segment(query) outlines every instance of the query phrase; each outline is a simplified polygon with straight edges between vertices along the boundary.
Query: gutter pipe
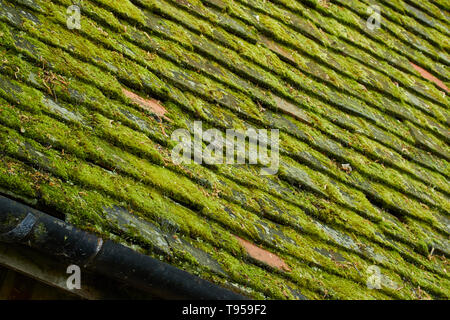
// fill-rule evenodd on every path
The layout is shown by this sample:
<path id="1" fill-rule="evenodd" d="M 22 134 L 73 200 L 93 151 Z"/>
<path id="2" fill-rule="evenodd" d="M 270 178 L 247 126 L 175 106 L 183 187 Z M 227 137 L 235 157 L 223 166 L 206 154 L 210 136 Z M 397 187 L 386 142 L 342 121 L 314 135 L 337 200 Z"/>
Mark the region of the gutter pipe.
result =
<path id="1" fill-rule="evenodd" d="M 0 241 L 10 243 L 25 245 L 63 261 L 82 266 L 88 270 L 115 279 L 164 299 L 220 300 L 243 300 L 248 298 L 207 281 L 175 267 L 140 253 L 110 240 L 104 240 L 93 234 L 81 230 L 61 220 L 25 205 L 0 195 Z"/>

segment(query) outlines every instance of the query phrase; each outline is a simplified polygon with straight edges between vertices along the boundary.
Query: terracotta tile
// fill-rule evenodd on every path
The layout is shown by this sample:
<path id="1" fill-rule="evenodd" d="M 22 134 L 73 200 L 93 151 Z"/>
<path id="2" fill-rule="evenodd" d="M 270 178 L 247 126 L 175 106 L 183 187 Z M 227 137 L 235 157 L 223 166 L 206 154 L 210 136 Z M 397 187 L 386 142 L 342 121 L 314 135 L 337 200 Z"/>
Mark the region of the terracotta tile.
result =
<path id="1" fill-rule="evenodd" d="M 126 89 L 122 88 L 122 92 L 135 103 L 141 106 L 142 108 L 147 110 L 153 113 L 162 118 L 169 119 L 164 115 L 168 112 L 167 111 L 160 103 L 160 102 L 154 99 L 147 99 L 143 98 L 136 94 Z"/>
<path id="2" fill-rule="evenodd" d="M 275 268 L 285 271 L 291 271 L 288 265 L 280 258 L 276 255 L 253 244 L 252 243 L 237 236 L 235 236 L 236 238 L 245 249 L 250 256 L 255 259 L 265 263 Z"/>
<path id="3" fill-rule="evenodd" d="M 426 79 L 433 82 L 438 86 L 443 89 L 447 92 L 449 92 L 449 90 L 447 86 L 440 80 L 434 76 L 424 69 L 418 66 L 411 62 L 410 63 L 416 71 L 417 71 Z"/>

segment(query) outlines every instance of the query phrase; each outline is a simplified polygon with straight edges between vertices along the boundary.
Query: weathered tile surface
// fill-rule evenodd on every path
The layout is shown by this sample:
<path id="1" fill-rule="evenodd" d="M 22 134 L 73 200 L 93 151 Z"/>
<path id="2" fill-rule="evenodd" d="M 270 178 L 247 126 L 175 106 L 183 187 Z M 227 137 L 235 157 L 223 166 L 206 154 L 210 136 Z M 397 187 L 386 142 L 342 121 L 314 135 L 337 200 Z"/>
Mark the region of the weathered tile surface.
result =
<path id="1" fill-rule="evenodd" d="M 299 299 L 387 299 L 450 298 L 450 280 L 448 275 L 450 191 L 449 150 L 449 9 L 447 2 L 408 0 L 357 1 L 325 0 L 290 1 L 226 0 L 85 0 L 81 7 L 81 30 L 68 30 L 66 8 L 74 3 L 70 0 L 0 0 L 0 193 L 64 215 L 73 225 L 115 240 L 209 280 L 256 298 Z M 280 167 L 274 176 L 259 176 L 260 165 L 223 165 L 173 164 L 170 154 L 174 143 L 169 137 L 180 127 L 194 137 L 193 121 L 203 121 L 204 129 L 217 128 L 224 135 L 227 129 L 247 130 L 251 128 L 279 129 Z M 368 7 L 375 4 L 381 8 L 382 28 L 371 32 L 366 26 Z M 381 268 L 381 290 L 369 290 L 366 284 L 373 266 Z"/>

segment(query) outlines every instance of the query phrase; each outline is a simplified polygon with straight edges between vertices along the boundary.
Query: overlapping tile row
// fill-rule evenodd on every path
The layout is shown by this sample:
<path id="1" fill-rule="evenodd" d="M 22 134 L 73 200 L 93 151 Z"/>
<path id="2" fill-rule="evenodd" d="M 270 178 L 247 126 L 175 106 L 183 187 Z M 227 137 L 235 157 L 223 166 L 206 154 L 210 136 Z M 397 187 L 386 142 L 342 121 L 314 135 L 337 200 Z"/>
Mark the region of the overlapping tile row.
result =
<path id="1" fill-rule="evenodd" d="M 200 66 L 199 69 L 201 66 L 200 64 Z M 206 68 L 205 66 L 204 69 Z"/>
<path id="2" fill-rule="evenodd" d="M 382 3 L 386 13 L 386 17 L 393 22 L 401 24 L 403 27 L 411 32 L 420 36 L 439 48 L 448 48 L 449 45 L 448 40 L 449 31 L 448 30 L 448 26 L 442 24 L 438 21 L 436 21 L 420 10 L 415 7 L 410 5 L 404 1 L 397 3 L 384 0 Z M 368 3 L 375 4 L 375 2 L 373 1 L 364 0 Z"/>
<path id="3" fill-rule="evenodd" d="M 424 15 L 426 15 L 430 16 L 429 21 L 425 23 L 431 23 L 432 24 L 437 22 L 440 23 L 448 28 L 448 12 L 446 15 L 445 11 L 443 11 L 437 6 L 436 6 L 431 2 L 424 2 L 416 0 L 406 0 L 405 3 L 417 9 L 421 10 Z M 416 15 L 414 11 L 413 13 L 414 17 Z M 436 19 L 440 21 L 433 20 Z"/>
<path id="4" fill-rule="evenodd" d="M 359 11 L 355 11 L 357 7 L 349 6 L 330 6 L 326 9 L 321 6 L 315 6 L 314 10 L 308 11 L 308 15 L 312 12 L 316 19 L 324 19 L 327 17 L 332 18 L 327 22 L 339 30 L 355 30 L 360 33 L 366 38 L 378 42 L 378 45 L 365 46 L 365 50 L 372 50 L 377 46 L 382 48 L 387 47 L 391 49 L 395 52 L 406 57 L 411 61 L 426 66 L 427 69 L 446 79 L 445 64 L 447 60 L 441 60 L 440 56 L 427 53 L 426 51 L 421 52 L 421 47 L 416 48 L 413 43 L 391 36 L 388 31 L 382 28 L 378 29 L 377 32 L 369 32 L 366 27 L 366 22 L 368 17 L 367 10 L 367 6 Z M 276 0 L 277 3 L 281 3 L 288 8 L 301 15 L 304 11 L 305 7 L 302 3 L 283 0 Z M 360 6 L 364 4 L 358 2 L 353 3 Z M 357 42 L 364 41 L 360 36 Z M 324 23 L 324 29 L 329 29 L 326 25 Z M 346 36 L 353 36 L 354 32 Z M 346 31 L 341 33 L 345 36 Z M 437 59 L 441 62 L 432 61 Z M 329 21 L 338 21 L 333 23 Z M 318 10 L 319 14 L 315 14 Z"/>
<path id="5" fill-rule="evenodd" d="M 443 10 L 449 11 L 450 9 L 450 4 L 447 0 L 441 1 L 435 0 L 431 0 L 431 3 L 436 6 Z M 444 12 L 444 15 L 445 13 L 447 17 L 448 16 L 448 12 Z"/>
<path id="6" fill-rule="evenodd" d="M 106 10 L 89 3 L 82 24 L 90 26 L 89 32 L 80 30 L 76 35 L 65 29 L 65 6 L 36 1 L 37 8 L 13 7 L 3 0 L 1 18 L 8 23 L 1 25 L 3 58 L 1 71 L 0 92 L 3 98 L 1 116 L 4 174 L 1 187 L 16 191 L 14 195 L 38 200 L 47 206 L 64 212 L 68 210 L 56 192 L 62 188 L 74 190 L 69 203 L 77 203 L 69 212 L 72 222 L 135 244 L 215 281 L 250 287 L 249 294 L 256 297 L 299 298 L 392 297 L 417 298 L 418 286 L 433 296 L 447 297 L 446 258 L 426 257 L 430 246 L 443 254 L 448 252 L 447 166 L 445 156 L 431 155 L 413 146 L 415 142 L 406 135 L 404 140 L 379 127 L 380 136 L 390 134 L 413 150 L 417 161 L 405 161 L 400 153 L 394 156 L 395 145 L 387 139 L 380 145 L 371 132 L 355 130 L 357 148 L 342 143 L 349 133 L 334 124 L 313 108 L 302 110 L 296 106 L 296 100 L 275 87 L 278 77 L 268 82 L 264 91 L 257 85 L 273 77 L 263 70 L 259 82 L 245 63 L 234 68 L 215 59 L 209 61 L 171 39 L 143 33 L 151 28 L 145 19 L 139 29 L 127 24 L 144 11 L 124 1 L 124 6 Z M 201 119 L 210 127 L 227 128 L 272 127 L 281 129 L 282 164 L 278 176 L 266 178 L 257 175 L 255 168 L 231 167 L 174 166 L 170 162 L 171 132 L 178 128 L 192 129 L 190 125 L 194 119 Z M 279 256 L 289 265 L 290 270 L 278 270 L 251 260 L 232 236 L 237 235 L 261 246 Z M 123 95 L 124 88 L 145 96 L 144 91 L 161 100 L 170 122 L 141 110 Z M 365 269 L 375 263 L 381 266 L 387 284 L 382 291 L 369 291 L 365 285 Z M 105 207 L 87 207 L 82 199 L 94 197 Z M 351 174 L 344 173 L 338 165 L 348 160 L 354 169 Z M 377 160 L 385 162 L 385 168 L 364 169 L 366 165 Z M 364 124 L 359 117 L 348 117 L 346 126 Z M 428 183 L 436 187 L 436 193 L 426 193 Z M 261 284 L 261 277 L 269 274 L 270 283 Z M 433 165 L 424 165 L 426 157 L 435 160 Z M 171 22 L 159 16 L 149 16 L 159 21 Z M 385 169 L 388 179 L 376 174 Z M 27 169 L 11 171 L 8 165 Z M 372 203 L 382 204 L 388 212 Z M 403 182 L 394 185 L 393 178 Z M 123 19 L 113 17 L 111 11 Z M 7 188 L 14 183 L 18 188 Z"/>
<path id="7" fill-rule="evenodd" d="M 428 113 L 426 105 L 430 107 L 431 103 L 425 104 L 412 94 L 404 94 L 402 99 L 409 102 L 421 111 L 411 108 L 406 108 L 394 100 L 387 99 L 385 95 L 380 94 L 375 90 L 368 92 L 364 85 L 383 86 L 384 90 L 388 90 L 387 94 L 394 94 L 393 91 L 404 90 L 393 85 L 389 86 L 392 82 L 386 80 L 362 66 L 353 64 L 347 74 L 358 74 L 362 80 L 361 84 L 357 85 L 336 73 L 332 69 L 349 70 L 347 59 L 341 55 L 333 54 L 329 52 L 325 55 L 326 49 L 322 49 L 311 40 L 299 34 L 293 36 L 289 33 L 284 32 L 279 26 L 277 30 L 281 32 L 278 36 L 277 40 L 289 41 L 290 45 L 297 44 L 296 50 L 306 46 L 302 43 L 307 41 L 307 46 L 311 50 L 301 52 L 307 55 L 312 54 L 323 63 L 327 64 L 331 69 L 325 69 L 313 59 L 300 55 L 279 43 L 275 44 L 273 41 L 262 38 L 261 42 L 270 48 L 263 48 L 245 41 L 245 39 L 231 35 L 223 29 L 205 21 L 194 19 L 197 18 L 175 7 L 171 7 L 169 3 L 158 1 L 156 5 L 152 2 L 150 7 L 159 13 L 174 20 L 178 24 L 183 24 L 183 28 L 189 28 L 200 34 L 209 35 L 211 39 L 223 39 L 222 44 L 229 47 L 233 47 L 239 54 L 269 70 L 292 71 L 288 74 L 291 85 L 309 91 L 324 98 L 339 95 L 341 90 L 348 94 L 345 98 L 340 98 L 351 105 L 364 106 L 370 110 L 375 107 L 388 114 L 392 114 L 396 117 L 409 120 L 429 128 L 432 134 L 436 134 L 445 139 L 447 134 L 433 118 L 420 114 L 423 112 Z M 269 53 L 275 53 L 290 62 L 295 64 L 296 68 L 292 68 L 286 63 L 277 64 L 278 60 L 273 61 L 272 57 L 266 58 Z M 192 8 L 185 6 L 193 14 L 200 11 L 198 7 Z M 299 81 L 299 77 L 303 77 L 312 76 L 309 82 Z M 336 91 L 322 85 L 323 81 L 337 88 Z M 438 118 L 440 113 L 437 108 L 432 114 Z M 222 26 L 221 20 L 226 20 L 223 16 L 217 15 L 221 17 L 217 24 Z M 444 116 L 440 121 L 446 122 L 447 120 Z M 195 24 L 186 22 L 195 20 Z M 354 99 L 350 96 L 355 96 L 360 99 Z M 146 1 L 140 1 L 144 6 Z M 258 41 L 258 35 L 253 40 Z M 316 77 L 320 81 L 313 81 Z M 213 30 L 205 33 L 204 30 Z M 250 30 L 247 34 L 251 36 Z"/>
<path id="8" fill-rule="evenodd" d="M 141 209 L 145 208 L 148 215 L 155 214 L 156 209 L 148 205 L 148 196 L 152 199 L 157 198 L 154 193 L 149 194 L 149 189 L 136 183 L 129 179 L 116 177 L 112 171 L 107 172 L 80 161 L 70 155 L 76 154 L 82 157 L 83 153 L 87 153 L 91 159 L 95 159 L 95 155 L 90 155 L 94 150 L 99 154 L 104 154 L 112 159 L 107 163 L 105 156 L 96 163 L 103 163 L 103 167 L 116 171 L 126 170 L 130 172 L 130 168 L 120 169 L 116 163 L 131 163 L 131 158 L 116 148 L 110 151 L 111 147 L 92 136 L 82 136 L 82 134 L 62 125 L 47 117 L 34 117 L 28 113 L 20 113 L 15 121 L 11 113 L 4 115 L 1 123 L 7 123 L 9 127 L 17 127 L 16 135 L 10 130 L 3 135 L 9 139 L 1 145 L 12 146 L 13 150 L 5 150 L 8 154 L 34 164 L 37 168 L 46 169 L 64 180 L 71 181 L 78 185 L 93 188 L 125 202 L 135 208 Z M 181 183 L 175 182 L 181 179 L 165 171 L 161 173 L 161 177 L 153 177 L 143 178 L 151 171 L 149 166 L 139 168 L 133 163 L 135 179 L 144 180 L 148 183 L 166 182 L 160 178 L 170 179 L 172 186 L 164 186 L 161 190 L 166 193 L 174 192 L 172 184 L 176 183 L 176 188 L 180 189 Z M 228 210 L 232 210 L 232 220 L 224 220 L 223 224 L 230 228 L 235 222 L 247 225 L 250 217 L 248 213 L 242 221 L 237 220 L 239 209 L 227 203 Z M 51 152 L 46 152 L 48 143 L 52 145 L 52 149 L 61 149 L 60 154 L 71 158 L 74 162 L 72 166 L 68 166 L 67 160 L 50 159 Z M 193 189 L 189 189 L 189 201 L 185 196 L 173 193 L 171 197 L 180 202 L 188 203 L 192 206 L 200 207 L 192 193 Z M 189 227 L 189 234 L 193 237 L 201 235 L 202 239 L 212 241 L 210 237 L 200 232 L 197 221 L 188 217 L 183 217 L 186 221 L 194 223 L 197 227 Z M 39 140 L 45 145 L 30 147 L 32 140 L 28 143 L 14 139 L 14 136 L 20 137 L 19 132 L 24 136 L 31 136 L 35 140 Z M 83 149 L 75 150 L 77 143 L 80 139 L 84 141 L 92 141 L 92 147 L 83 144 Z M 266 229 L 277 230 L 272 224 L 260 222 Z M 219 228 L 213 223 L 207 223 L 213 229 Z M 48 124 L 43 127 L 34 128 L 35 122 L 39 125 Z M 41 136 L 42 132 L 46 132 L 49 140 Z M 77 215 L 78 219 L 85 223 L 83 216 Z M 185 225 L 177 227 L 186 232 Z M 21 123 L 21 119 L 27 119 L 27 124 Z M 218 233 L 225 233 L 224 229 L 218 229 Z M 168 213 L 164 213 L 166 218 L 172 218 Z M 258 225 L 257 221 L 253 220 L 251 225 Z M 21 150 L 20 146 L 29 147 L 25 150 Z M 257 234 L 251 234 L 253 239 L 257 238 Z M 71 141 L 65 136 L 74 137 Z M 58 137 L 56 132 L 60 132 L 62 136 Z M 8 110 L 9 106 L 5 106 L 5 111 Z M 14 150 L 18 145 L 20 150 Z M 84 190 L 79 193 L 84 196 Z M 174 221 L 180 223 L 180 218 Z M 219 220 L 226 219 L 220 216 Z M 137 198 L 138 194 L 142 198 Z M 319 243 L 315 241 L 315 246 Z M 302 243 L 306 243 L 303 239 Z"/>
<path id="9" fill-rule="evenodd" d="M 335 61 L 317 54 L 316 58 L 333 68 L 358 81 L 364 81 L 364 78 L 358 79 L 348 66 L 349 59 L 342 56 L 348 56 L 370 66 L 380 72 L 385 74 L 401 84 L 403 82 L 405 87 L 409 89 L 412 81 L 400 73 L 387 63 L 383 63 L 367 54 L 363 49 L 375 50 L 381 60 L 389 58 L 390 49 L 382 46 L 370 45 L 372 41 L 344 25 L 339 24 L 330 17 L 324 17 L 318 13 L 306 7 L 302 8 L 303 17 L 294 14 L 288 10 L 270 3 L 241 1 L 242 5 L 236 2 L 228 5 L 232 10 L 230 14 L 253 25 L 262 32 L 272 34 L 284 39 L 293 39 L 286 44 L 293 44 L 295 49 L 301 50 L 306 54 L 314 54 L 315 50 L 311 50 L 312 40 L 298 35 L 297 32 L 315 40 L 321 45 L 326 47 L 330 52 L 337 51 L 338 55 L 330 55 Z M 351 42 L 355 45 L 351 47 L 338 38 L 341 30 L 345 30 L 342 34 L 351 33 L 352 38 L 357 37 Z M 411 69 L 410 62 L 400 59 L 389 59 L 390 64 L 400 60 L 398 64 L 405 70 Z M 291 37 L 283 36 L 280 32 L 280 27 L 289 31 L 289 27 L 296 31 Z M 434 94 L 436 101 L 445 101 L 442 97 L 442 93 L 435 89 Z M 386 79 L 376 74 L 370 77 L 378 81 L 388 83 Z M 376 82 L 365 81 L 365 86 L 377 86 Z M 419 94 L 423 94 L 433 99 L 425 90 L 418 90 Z M 217 5 L 217 1 L 204 1 L 209 5 Z M 379 86 L 378 89 L 390 94 L 385 87 Z M 361 73 L 373 74 L 364 67 Z M 329 22 L 332 19 L 338 27 Z M 321 29 L 325 29 L 329 35 L 325 34 Z M 325 18 L 327 22 L 320 21 Z"/>
<path id="10" fill-rule="evenodd" d="M 448 20 L 445 19 L 445 15 L 437 8 L 429 3 L 423 3 L 416 1 L 406 1 L 402 4 L 406 10 L 402 11 L 412 16 L 418 23 L 421 23 L 436 29 L 448 36 L 450 35 L 448 28 L 449 27 Z"/>
<path id="11" fill-rule="evenodd" d="M 157 20 L 159 21 L 155 21 L 155 23 L 162 23 L 161 20 Z M 178 39 L 181 41 L 187 40 L 185 39 Z M 202 65 L 197 63 L 196 66 L 200 66 Z M 141 34 L 143 35 L 139 35 L 143 37 L 145 35 Z M 206 46 L 209 44 L 203 44 Z M 162 50 L 161 52 L 165 51 L 166 50 Z M 385 119 L 384 119 L 382 120 L 389 121 Z M 180 30 L 175 30 L 178 31 L 182 31 Z M 214 57 L 217 58 L 221 58 L 219 57 Z M 154 30 L 152 31 L 156 31 L 158 30 Z M 247 76 L 249 76 L 248 73 Z M 262 78 L 260 77 L 259 77 L 260 79 Z M 180 59 L 182 58 L 181 56 Z M 223 62 L 225 61 L 220 61 Z M 242 83 L 241 81 L 240 84 Z M 165 47 L 164 49 L 166 49 Z M 190 56 L 189 58 L 191 58 Z M 195 63 L 194 61 L 193 63 Z M 234 78 L 233 80 L 235 80 Z M 247 87 L 246 89 L 248 89 Z M 195 43 L 194 44 L 195 46 Z"/>
<path id="12" fill-rule="evenodd" d="M 383 21 L 386 25 L 386 30 L 391 34 L 404 43 L 425 54 L 432 59 L 437 60 L 448 66 L 449 62 L 449 58 L 448 55 L 441 51 L 430 43 L 428 40 L 424 39 L 408 30 L 398 23 L 394 22 L 392 18 L 389 14 L 391 11 L 388 6 L 382 5 L 383 11 L 386 17 Z M 341 5 L 350 10 L 354 13 L 363 17 L 368 17 L 367 8 L 370 4 L 366 1 L 353 1 L 353 0 L 345 2 L 340 0 L 332 1 L 338 3 Z M 447 77 L 444 68 L 442 76 Z"/>
<path id="13" fill-rule="evenodd" d="M 299 123 L 299 125 L 300 125 L 300 124 Z M 306 147 L 307 147 L 307 146 L 306 145 Z"/>
<path id="14" fill-rule="evenodd" d="M 326 77 L 329 76 L 320 69 L 312 69 L 310 68 L 315 66 L 314 65 L 308 64 L 308 65 L 307 69 L 310 75 L 317 77 L 322 77 L 321 81 L 327 81 L 329 82 Z M 392 110 L 397 110 L 399 113 L 401 109 L 398 105 L 393 106 L 385 111 L 390 112 L 394 111 Z M 392 101 L 390 101 L 381 97 L 380 99 L 385 102 L 385 105 L 389 105 L 390 102 L 392 105 Z M 350 87 L 347 87 L 348 91 L 346 92 L 351 91 Z M 445 137 L 445 130 L 442 131 Z M 331 94 L 327 93 L 329 97 Z M 197 10 L 195 11 L 201 11 L 196 8 Z M 288 52 L 284 50 L 283 50 L 283 52 Z M 304 89 L 306 87 L 304 85 L 303 87 Z M 353 102 L 357 103 L 359 102 L 355 101 Z M 442 93 L 439 94 L 442 96 Z M 399 115 L 397 112 L 397 116 Z M 331 93 L 335 94 L 334 92 Z M 372 91 L 371 94 L 373 95 Z M 322 75 L 326 74 L 325 75 L 325 76 Z M 306 88 L 306 89 L 310 89 L 308 88 Z M 358 90 L 360 89 L 359 87 Z M 399 116 L 402 117 L 404 116 Z"/>

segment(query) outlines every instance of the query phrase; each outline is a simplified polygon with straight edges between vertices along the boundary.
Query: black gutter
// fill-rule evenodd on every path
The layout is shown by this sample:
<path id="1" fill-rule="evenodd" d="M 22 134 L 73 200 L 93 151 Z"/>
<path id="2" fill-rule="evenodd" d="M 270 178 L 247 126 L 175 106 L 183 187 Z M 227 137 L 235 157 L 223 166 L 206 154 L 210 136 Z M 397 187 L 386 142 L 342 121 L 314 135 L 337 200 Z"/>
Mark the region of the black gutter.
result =
<path id="1" fill-rule="evenodd" d="M 120 244 L 109 240 L 105 241 L 95 235 L 76 228 L 65 222 L 25 205 L 0 195 L 0 241 L 24 245 L 32 248 L 63 261 L 78 265 L 92 272 L 116 279 L 136 288 L 150 293 L 157 297 L 165 299 L 221 300 L 240 300 L 248 298 L 195 276 L 175 267 L 137 252 Z"/>

